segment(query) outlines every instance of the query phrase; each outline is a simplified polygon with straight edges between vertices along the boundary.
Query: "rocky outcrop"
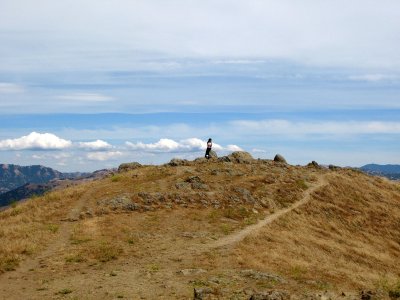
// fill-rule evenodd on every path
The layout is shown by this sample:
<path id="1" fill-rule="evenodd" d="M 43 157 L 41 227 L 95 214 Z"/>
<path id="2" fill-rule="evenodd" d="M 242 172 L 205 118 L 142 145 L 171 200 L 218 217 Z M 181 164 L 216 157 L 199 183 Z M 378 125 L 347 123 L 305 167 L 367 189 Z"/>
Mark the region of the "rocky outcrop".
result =
<path id="1" fill-rule="evenodd" d="M 307 166 L 308 167 L 321 168 L 319 164 L 315 161 L 310 162 Z"/>
<path id="2" fill-rule="evenodd" d="M 133 211 L 140 209 L 141 207 L 139 204 L 133 203 L 131 199 L 127 196 L 126 195 L 122 195 L 111 199 L 106 199 L 98 201 L 97 204 L 101 206 L 105 206 L 110 208 L 113 210 L 120 209 L 124 210 Z"/>
<path id="3" fill-rule="evenodd" d="M 181 166 L 188 165 L 189 161 L 185 159 L 173 158 L 168 164 L 168 165 L 173 166 Z"/>
<path id="4" fill-rule="evenodd" d="M 121 164 L 118 168 L 118 172 L 126 172 L 132 170 L 134 170 L 143 166 L 140 163 L 136 162 L 132 162 L 130 163 L 125 163 Z"/>
<path id="5" fill-rule="evenodd" d="M 254 162 L 254 159 L 250 153 L 243 151 L 237 151 L 232 153 L 226 157 L 223 158 L 224 161 L 228 161 L 236 163 L 250 164 L 250 163 Z"/>
<path id="6" fill-rule="evenodd" d="M 276 154 L 274 158 L 274 161 L 277 162 L 287 164 L 287 162 L 285 158 L 281 155 L 280 154 Z"/>

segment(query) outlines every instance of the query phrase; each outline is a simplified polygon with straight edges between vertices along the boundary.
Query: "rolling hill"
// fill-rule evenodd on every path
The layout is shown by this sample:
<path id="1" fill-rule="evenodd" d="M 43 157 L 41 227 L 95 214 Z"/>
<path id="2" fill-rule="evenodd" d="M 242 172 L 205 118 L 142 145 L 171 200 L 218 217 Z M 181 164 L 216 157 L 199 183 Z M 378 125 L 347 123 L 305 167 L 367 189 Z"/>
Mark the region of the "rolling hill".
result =
<path id="1" fill-rule="evenodd" d="M 0 298 L 9 299 L 280 299 L 397 299 L 400 295 L 400 184 L 382 178 L 370 176 L 356 170 L 336 168 L 331 170 L 312 164 L 306 167 L 294 166 L 270 160 L 254 159 L 247 153 L 237 152 L 220 159 L 187 161 L 176 159 L 167 164 L 158 166 L 125 165 L 119 172 L 102 178 L 51 192 L 43 196 L 21 203 L 0 213 Z"/>

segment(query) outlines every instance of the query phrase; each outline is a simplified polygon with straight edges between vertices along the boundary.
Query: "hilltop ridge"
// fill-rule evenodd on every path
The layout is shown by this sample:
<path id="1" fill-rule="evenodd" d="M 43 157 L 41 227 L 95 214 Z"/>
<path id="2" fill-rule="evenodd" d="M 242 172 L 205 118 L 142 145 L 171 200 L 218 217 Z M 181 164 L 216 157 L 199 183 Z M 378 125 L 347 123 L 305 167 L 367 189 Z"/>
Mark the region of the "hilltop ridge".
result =
<path id="1" fill-rule="evenodd" d="M 167 164 L 158 166 L 145 166 L 135 163 L 121 165 L 120 171 L 107 175 L 103 178 L 53 192 L 18 205 L 0 213 L 0 294 L 3 298 L 20 299 L 29 295 L 30 299 L 72 298 L 103 299 L 125 298 L 132 299 L 306 299 L 392 299 L 400 292 L 400 269 L 397 261 L 400 256 L 400 187 L 398 183 L 366 175 L 356 170 L 339 168 L 325 169 L 315 163 L 304 167 L 265 159 L 254 159 L 247 153 L 237 152 L 228 156 L 207 160 L 202 158 L 191 161 L 176 159 Z"/>

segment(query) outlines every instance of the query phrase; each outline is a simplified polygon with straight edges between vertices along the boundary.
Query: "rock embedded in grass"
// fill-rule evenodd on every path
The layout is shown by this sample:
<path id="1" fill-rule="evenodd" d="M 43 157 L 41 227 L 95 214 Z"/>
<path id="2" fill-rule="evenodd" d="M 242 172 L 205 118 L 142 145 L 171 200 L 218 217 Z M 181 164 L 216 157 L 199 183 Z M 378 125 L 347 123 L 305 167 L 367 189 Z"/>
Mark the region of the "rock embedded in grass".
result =
<path id="1" fill-rule="evenodd" d="M 126 172 L 132 170 L 134 170 L 143 166 L 140 163 L 136 162 L 132 162 L 130 163 L 125 163 L 121 164 L 118 168 L 118 172 Z"/>
<path id="2" fill-rule="evenodd" d="M 285 158 L 281 155 L 280 154 L 276 154 L 274 158 L 275 163 L 276 162 L 278 162 L 282 163 L 287 164 L 287 162 Z"/>

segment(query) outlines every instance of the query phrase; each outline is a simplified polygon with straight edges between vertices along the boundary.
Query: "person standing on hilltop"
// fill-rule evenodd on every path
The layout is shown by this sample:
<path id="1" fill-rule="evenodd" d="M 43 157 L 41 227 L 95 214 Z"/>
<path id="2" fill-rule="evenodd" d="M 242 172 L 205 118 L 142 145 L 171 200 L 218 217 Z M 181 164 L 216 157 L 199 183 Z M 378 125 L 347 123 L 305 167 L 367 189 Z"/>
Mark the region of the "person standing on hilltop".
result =
<path id="1" fill-rule="evenodd" d="M 207 142 L 207 147 L 205 155 L 205 158 L 209 159 L 210 157 L 210 153 L 212 146 L 212 140 L 210 137 Z"/>

